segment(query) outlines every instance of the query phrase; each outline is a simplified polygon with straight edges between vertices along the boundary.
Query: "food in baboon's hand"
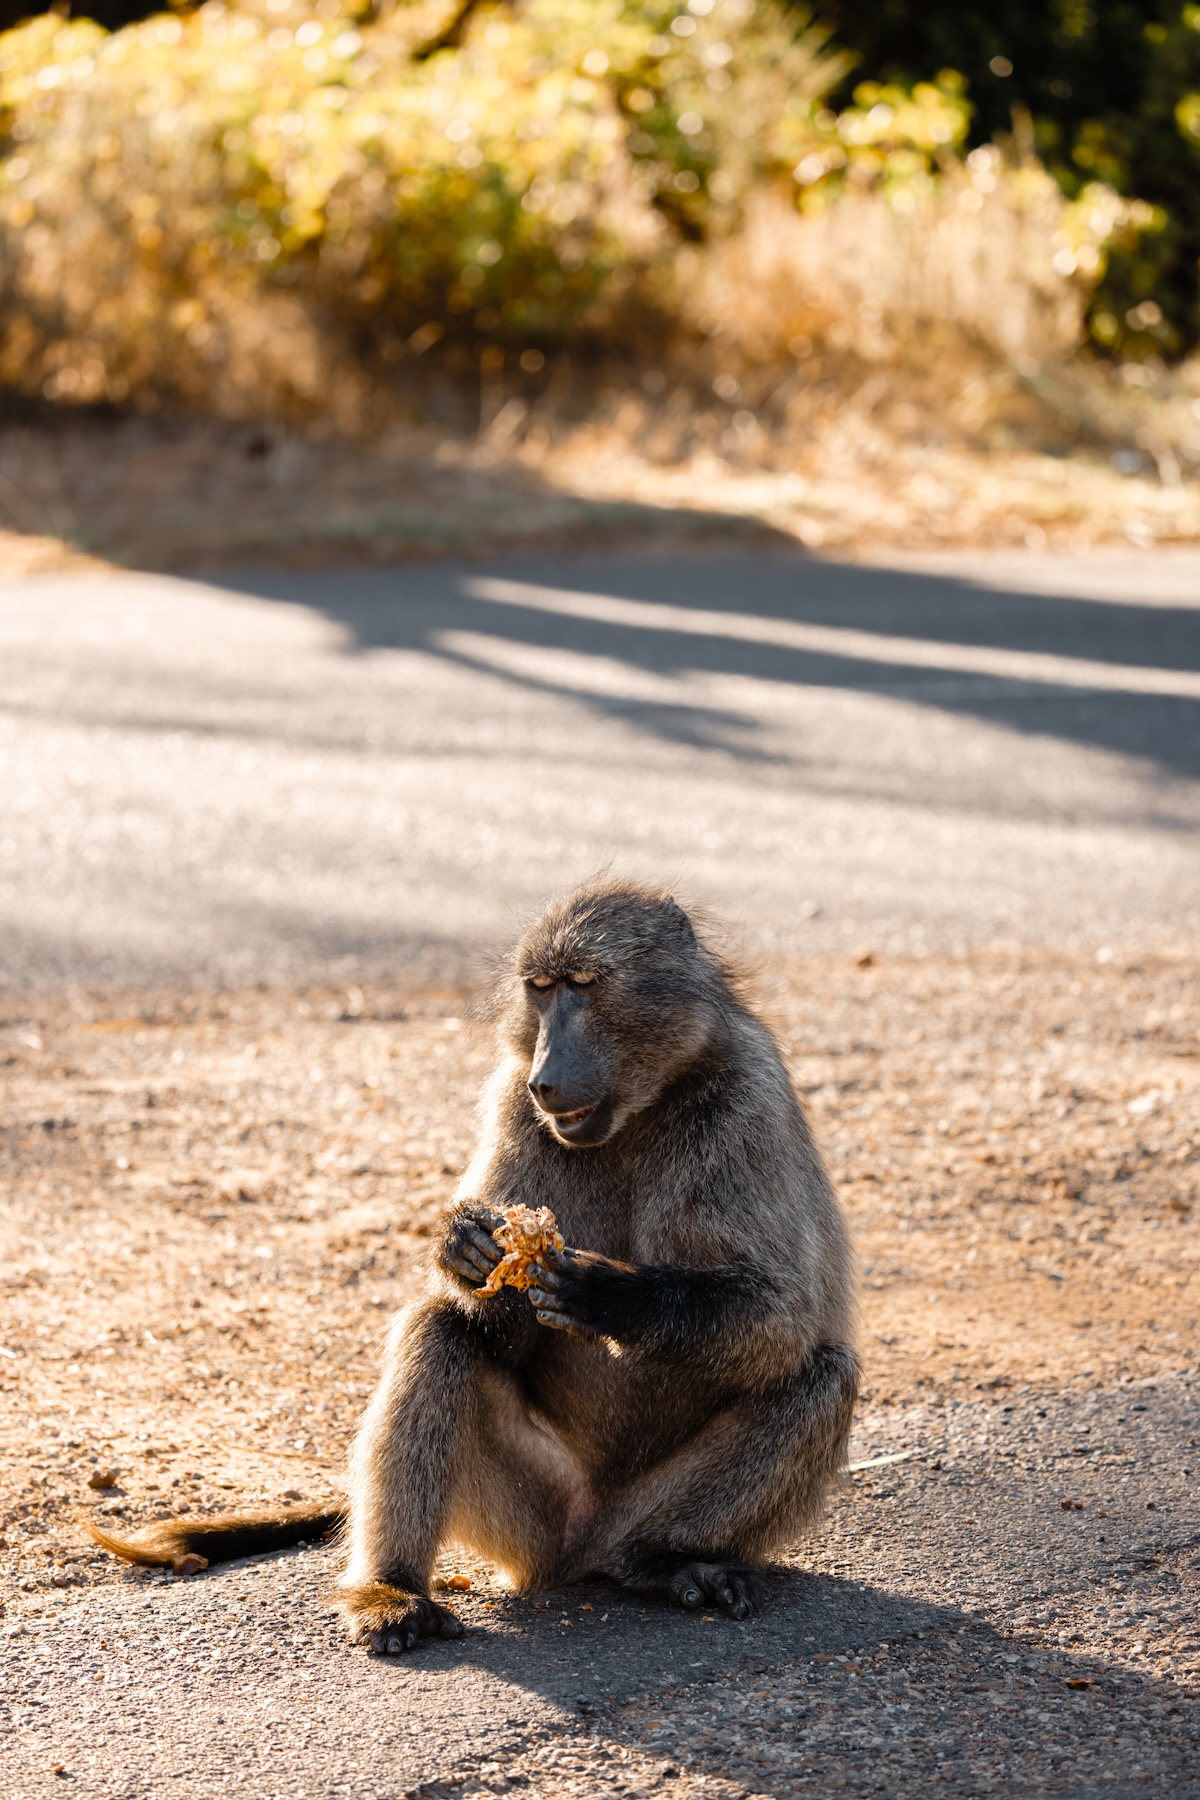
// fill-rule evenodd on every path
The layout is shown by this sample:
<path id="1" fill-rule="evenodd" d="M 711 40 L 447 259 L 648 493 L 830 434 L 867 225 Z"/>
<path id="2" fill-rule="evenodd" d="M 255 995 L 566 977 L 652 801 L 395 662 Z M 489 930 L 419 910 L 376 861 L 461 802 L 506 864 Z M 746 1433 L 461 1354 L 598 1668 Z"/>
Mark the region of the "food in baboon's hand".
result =
<path id="1" fill-rule="evenodd" d="M 564 1242 L 553 1213 L 548 1208 L 534 1209 L 519 1205 L 504 1209 L 503 1223 L 492 1232 L 495 1240 L 507 1253 L 495 1267 L 485 1283 L 478 1291 L 481 1295 L 495 1294 L 504 1284 L 525 1292 L 535 1281 L 530 1267 L 549 1249 L 563 1250 Z"/>

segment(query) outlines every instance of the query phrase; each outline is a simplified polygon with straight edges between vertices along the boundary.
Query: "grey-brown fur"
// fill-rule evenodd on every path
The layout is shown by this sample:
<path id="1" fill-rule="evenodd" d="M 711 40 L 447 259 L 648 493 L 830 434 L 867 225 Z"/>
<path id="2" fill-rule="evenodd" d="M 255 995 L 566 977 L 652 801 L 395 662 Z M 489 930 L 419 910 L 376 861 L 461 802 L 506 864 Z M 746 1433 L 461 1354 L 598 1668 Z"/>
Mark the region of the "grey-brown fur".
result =
<path id="1" fill-rule="evenodd" d="M 454 1540 L 496 1562 L 522 1588 L 601 1576 L 690 1605 L 715 1604 L 743 1618 L 754 1603 L 754 1568 L 809 1528 L 844 1454 L 856 1390 L 849 1249 L 840 1211 L 772 1036 L 741 999 L 731 975 L 668 895 L 624 884 L 592 883 L 550 908 L 520 943 L 497 995 L 503 1057 L 483 1096 L 479 1147 L 456 1192 L 425 1295 L 393 1324 L 384 1370 L 353 1450 L 343 1602 L 357 1632 L 379 1651 L 401 1650 L 427 1634 L 458 1635 L 457 1620 L 428 1597 L 432 1563 L 441 1544 Z M 501 1209 L 516 1204 L 551 1207 L 569 1249 L 551 1257 L 528 1295 L 509 1289 L 481 1299 L 476 1291 L 501 1253 L 490 1235 Z"/>
<path id="2" fill-rule="evenodd" d="M 428 1295 L 396 1323 L 384 1376 L 354 1451 L 346 1604 L 380 1581 L 398 1591 L 394 1615 L 382 1617 L 376 1587 L 361 1620 L 376 1648 L 400 1648 L 408 1637 L 402 1591 L 425 1593 L 436 1549 L 451 1537 L 501 1564 L 521 1587 L 605 1574 L 625 1584 L 744 1612 L 752 1601 L 750 1568 L 798 1536 L 814 1520 L 830 1477 L 843 1461 L 856 1386 L 849 1254 L 842 1217 L 774 1042 L 670 897 L 630 886 L 597 883 L 551 908 L 522 940 L 500 992 L 503 1058 L 484 1096 L 479 1147 L 459 1186 Z M 615 1089 L 611 1135 L 598 1144 L 564 1144 L 526 1086 L 543 1050 L 544 1001 L 528 979 L 560 981 L 579 969 L 600 978 L 586 989 L 587 1029 Z M 568 1245 L 592 1254 L 566 1258 L 529 1297 L 508 1289 L 481 1300 L 473 1290 L 497 1255 L 487 1229 L 501 1209 L 516 1204 L 553 1209 Z"/>

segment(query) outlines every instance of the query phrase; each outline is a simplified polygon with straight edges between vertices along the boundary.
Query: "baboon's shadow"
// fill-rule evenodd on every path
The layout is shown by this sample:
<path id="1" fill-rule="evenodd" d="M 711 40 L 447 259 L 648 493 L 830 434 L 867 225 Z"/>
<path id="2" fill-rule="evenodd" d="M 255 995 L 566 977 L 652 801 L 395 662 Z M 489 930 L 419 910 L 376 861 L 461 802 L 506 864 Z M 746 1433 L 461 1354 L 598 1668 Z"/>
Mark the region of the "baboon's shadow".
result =
<path id="1" fill-rule="evenodd" d="M 496 1629 L 476 1629 L 458 1643 L 424 1645 L 425 1666 L 449 1678 L 468 1666 L 529 1690 L 549 1721 L 573 1714 L 600 1743 L 663 1758 L 681 1774 L 709 1774 L 744 1782 L 754 1793 L 827 1795 L 830 1764 L 853 1763 L 859 1793 L 892 1797 L 898 1773 L 916 1782 L 934 1775 L 953 1792 L 1116 1796 L 1200 1792 L 1188 1749 L 1187 1700 L 1175 1685 L 1008 1637 L 978 1615 L 851 1580 L 778 1568 L 772 1572 L 760 1614 L 744 1623 L 674 1611 L 598 1584 L 537 1596 L 496 1600 L 490 1617 Z M 460 1793 L 453 1772 L 418 1792 L 427 1800 Z M 384 1684 L 412 1665 L 407 1658 L 385 1658 L 375 1664 Z M 1163 1731 L 1163 1711 L 1179 1720 L 1177 1729 Z M 1126 1737 L 1122 1755 L 1114 1759 L 1114 1733 Z M 890 1675 L 899 1668 L 905 1678 L 899 1692 Z"/>

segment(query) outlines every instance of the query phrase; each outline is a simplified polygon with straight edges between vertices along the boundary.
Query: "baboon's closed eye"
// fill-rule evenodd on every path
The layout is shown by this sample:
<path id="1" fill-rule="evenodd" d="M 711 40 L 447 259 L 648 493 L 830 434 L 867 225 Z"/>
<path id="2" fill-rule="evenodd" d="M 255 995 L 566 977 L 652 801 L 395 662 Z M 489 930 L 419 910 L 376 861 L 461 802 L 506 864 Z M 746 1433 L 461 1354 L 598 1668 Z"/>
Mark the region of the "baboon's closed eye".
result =
<path id="1" fill-rule="evenodd" d="M 596 984 L 600 978 L 599 971 L 591 969 L 566 971 L 562 976 L 543 973 L 534 974 L 526 978 L 529 986 L 539 991 L 545 991 L 557 985 L 564 980 L 573 987 L 588 987 Z"/>

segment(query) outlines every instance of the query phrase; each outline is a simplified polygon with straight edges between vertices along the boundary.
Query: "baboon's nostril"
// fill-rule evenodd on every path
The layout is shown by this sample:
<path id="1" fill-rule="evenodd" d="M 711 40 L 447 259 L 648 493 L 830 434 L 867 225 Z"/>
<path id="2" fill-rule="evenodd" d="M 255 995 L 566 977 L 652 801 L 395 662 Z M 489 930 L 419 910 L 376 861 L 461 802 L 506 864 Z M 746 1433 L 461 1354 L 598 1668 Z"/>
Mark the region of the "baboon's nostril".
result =
<path id="1" fill-rule="evenodd" d="M 531 1080 L 528 1084 L 530 1092 L 541 1105 L 548 1106 L 557 1096 L 557 1088 L 552 1084 L 542 1081 Z"/>

